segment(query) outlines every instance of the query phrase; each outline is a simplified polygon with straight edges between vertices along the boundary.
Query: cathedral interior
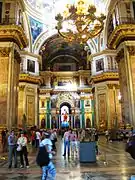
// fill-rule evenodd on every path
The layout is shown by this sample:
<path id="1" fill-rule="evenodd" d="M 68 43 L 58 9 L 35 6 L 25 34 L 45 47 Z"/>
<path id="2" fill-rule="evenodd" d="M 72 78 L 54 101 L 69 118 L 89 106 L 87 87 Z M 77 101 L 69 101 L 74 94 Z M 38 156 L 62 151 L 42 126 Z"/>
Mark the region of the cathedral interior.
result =
<path id="1" fill-rule="evenodd" d="M 75 0 L 0 0 L 0 92 L 0 128 L 6 127 L 10 129 L 14 127 L 22 127 L 26 125 L 29 127 L 36 126 L 46 128 L 59 128 L 63 127 L 80 128 L 86 128 L 95 127 L 101 131 L 117 127 L 119 128 L 126 125 L 135 126 L 135 74 L 135 11 L 135 0 L 97 0 L 93 1 L 100 12 L 102 10 L 106 17 L 103 30 L 98 36 L 91 38 L 86 42 L 85 46 L 76 42 L 69 43 L 57 33 L 55 16 L 69 3 L 73 4 Z"/>

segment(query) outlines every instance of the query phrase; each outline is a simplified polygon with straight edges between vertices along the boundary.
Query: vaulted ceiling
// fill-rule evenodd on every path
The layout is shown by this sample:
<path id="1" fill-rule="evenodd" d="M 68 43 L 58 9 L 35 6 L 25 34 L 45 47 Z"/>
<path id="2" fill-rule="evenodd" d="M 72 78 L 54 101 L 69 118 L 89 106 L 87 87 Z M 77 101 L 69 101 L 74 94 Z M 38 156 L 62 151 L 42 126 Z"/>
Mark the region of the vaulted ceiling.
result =
<path id="1" fill-rule="evenodd" d="M 53 36 L 46 40 L 41 48 L 40 53 L 42 55 L 43 59 L 43 69 L 47 69 L 50 64 L 53 63 L 54 63 L 54 61 L 60 62 L 60 61 L 64 63 L 64 62 L 68 62 L 70 63 L 72 61 L 76 62 L 78 64 L 78 68 L 82 66 L 83 66 L 84 70 L 86 67 L 87 52 L 84 50 L 84 46 L 80 45 L 81 44 L 71 43 L 73 44 L 68 43 L 61 37 L 57 34 Z"/>

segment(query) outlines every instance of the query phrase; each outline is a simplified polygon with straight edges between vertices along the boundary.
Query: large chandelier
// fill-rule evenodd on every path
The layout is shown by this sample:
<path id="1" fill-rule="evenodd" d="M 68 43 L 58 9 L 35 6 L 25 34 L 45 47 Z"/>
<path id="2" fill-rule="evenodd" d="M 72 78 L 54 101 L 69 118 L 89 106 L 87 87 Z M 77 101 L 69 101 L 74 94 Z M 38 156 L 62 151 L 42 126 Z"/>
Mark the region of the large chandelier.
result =
<path id="1" fill-rule="evenodd" d="M 57 29 L 59 34 L 67 41 L 69 42 L 73 42 L 74 41 L 79 43 L 82 44 L 86 43 L 88 40 L 89 39 L 96 37 L 99 33 L 100 34 L 103 29 L 104 25 L 105 16 L 104 14 L 100 14 L 100 16 L 96 16 L 96 7 L 93 5 L 85 4 L 84 0 L 78 0 L 76 4 L 74 5 L 69 5 L 69 3 L 66 7 L 66 9 L 63 13 L 63 15 L 60 14 L 60 13 L 55 16 L 55 18 L 58 22 L 57 23 L 56 29 Z"/>

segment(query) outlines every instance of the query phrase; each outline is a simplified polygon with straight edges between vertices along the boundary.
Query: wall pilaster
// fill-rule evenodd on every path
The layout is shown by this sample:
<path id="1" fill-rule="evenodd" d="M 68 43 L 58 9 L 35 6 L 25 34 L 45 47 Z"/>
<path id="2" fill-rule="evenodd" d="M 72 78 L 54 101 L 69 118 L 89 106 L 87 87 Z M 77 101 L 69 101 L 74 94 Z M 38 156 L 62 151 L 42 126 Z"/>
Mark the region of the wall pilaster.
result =
<path id="1" fill-rule="evenodd" d="M 122 107 L 122 119 L 125 125 L 126 124 L 130 124 L 133 126 L 135 126 L 135 120 L 134 122 L 135 116 L 135 103 L 134 105 L 135 99 L 135 69 L 134 71 L 135 63 L 135 43 L 132 41 L 126 41 L 120 45 L 117 51 L 117 60 L 119 68 L 120 84 L 120 89 L 122 96 L 122 101 L 121 99 Z"/>
<path id="2" fill-rule="evenodd" d="M 17 126 L 17 105 L 18 91 L 17 89 L 19 81 L 18 80 L 19 73 L 20 55 L 18 50 L 15 44 L 14 43 L 2 42 L 0 44 L 0 69 L 1 73 L 0 78 L 0 107 L 1 109 L 0 114 L 1 120 L 0 124 L 3 126 L 7 126 L 9 130 L 10 129 Z"/>

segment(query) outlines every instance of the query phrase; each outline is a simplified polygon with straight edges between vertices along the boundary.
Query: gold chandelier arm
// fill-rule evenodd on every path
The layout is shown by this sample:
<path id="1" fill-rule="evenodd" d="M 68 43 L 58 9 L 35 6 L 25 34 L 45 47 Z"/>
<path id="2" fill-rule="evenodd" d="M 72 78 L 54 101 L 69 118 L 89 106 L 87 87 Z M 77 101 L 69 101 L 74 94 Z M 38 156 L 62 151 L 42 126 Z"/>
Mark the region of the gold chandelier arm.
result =
<path id="1" fill-rule="evenodd" d="M 87 37 L 90 37 L 88 39 L 95 37 L 102 32 L 103 28 L 103 25 L 99 31 L 96 32 L 98 33 L 93 34 L 92 32 L 88 34 L 91 34 Z"/>
<path id="2" fill-rule="evenodd" d="M 85 11 L 82 6 L 82 10 L 77 8 L 81 8 L 81 5 L 83 4 L 78 4 L 78 7 L 74 6 L 74 5 L 69 7 L 68 10 L 69 10 L 65 17 L 66 18 L 64 18 L 58 14 L 58 16 L 56 16 L 56 20 L 58 21 L 56 29 L 58 30 L 59 35 L 69 42 L 75 41 L 81 43 L 86 43 L 88 39 L 96 37 L 97 35 L 101 33 L 104 27 L 104 21 L 106 17 L 102 13 L 100 16 L 96 16 L 95 14 L 96 10 L 95 6 L 89 6 L 87 10 Z M 62 30 L 62 24 L 65 20 L 66 21 L 70 24 L 67 29 L 67 32 L 61 32 Z M 82 2 L 82 0 L 79 1 Z M 70 26 L 71 24 L 71 28 Z"/>
<path id="3" fill-rule="evenodd" d="M 66 38 L 68 37 L 63 34 L 63 32 L 62 34 L 58 28 L 58 32 L 60 35 L 61 36 L 64 38 Z"/>

